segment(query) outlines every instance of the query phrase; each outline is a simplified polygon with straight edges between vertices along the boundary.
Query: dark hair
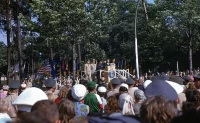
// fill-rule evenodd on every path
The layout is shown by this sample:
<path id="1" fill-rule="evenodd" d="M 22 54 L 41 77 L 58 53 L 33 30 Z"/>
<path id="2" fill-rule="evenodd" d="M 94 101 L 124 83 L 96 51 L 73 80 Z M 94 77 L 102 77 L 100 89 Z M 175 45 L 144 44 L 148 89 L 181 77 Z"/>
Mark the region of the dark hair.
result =
<path id="1" fill-rule="evenodd" d="M 125 87 L 121 86 L 119 89 L 119 92 L 128 92 L 128 89 Z"/>
<path id="2" fill-rule="evenodd" d="M 175 108 L 174 107 L 170 102 L 166 103 L 166 99 L 162 96 L 151 96 L 153 97 L 149 97 L 141 106 L 140 111 L 140 116 L 143 121 L 143 122 L 148 123 L 169 123 L 174 116 L 176 116 L 177 113 Z"/>
<path id="3" fill-rule="evenodd" d="M 48 120 L 46 116 L 43 116 L 45 115 L 41 112 L 35 111 L 31 112 L 23 112 L 22 114 L 18 115 L 18 117 L 15 121 L 14 123 L 55 123 L 55 120 L 54 122 L 50 121 L 49 122 L 49 118 Z"/>
<path id="4" fill-rule="evenodd" d="M 194 103 L 190 102 L 183 102 L 182 107 L 182 112 L 183 114 L 193 109 L 196 109 L 196 107 Z"/>
<path id="5" fill-rule="evenodd" d="M 49 100 L 41 100 L 43 101 L 39 101 L 34 104 L 31 110 L 31 112 L 41 113 L 43 118 L 49 121 L 49 123 L 53 123 L 58 120 L 59 120 L 59 114 L 57 106 L 55 103 Z"/>
<path id="6" fill-rule="evenodd" d="M 59 118 L 61 122 L 62 123 L 74 123 L 74 118 L 76 114 L 75 113 L 75 108 L 73 103 L 71 103 L 73 102 L 67 99 L 64 99 L 58 104 L 59 116 L 60 114 Z"/>
<path id="7" fill-rule="evenodd" d="M 200 106 L 200 92 L 197 90 L 188 90 L 185 92 L 186 96 L 188 102 L 191 102 L 195 104 L 196 108 Z"/>
<path id="8" fill-rule="evenodd" d="M 171 123 L 199 123 L 200 121 L 200 111 L 196 110 L 197 109 L 194 109 L 190 110 L 184 113 L 180 116 L 176 117 L 172 119 Z"/>

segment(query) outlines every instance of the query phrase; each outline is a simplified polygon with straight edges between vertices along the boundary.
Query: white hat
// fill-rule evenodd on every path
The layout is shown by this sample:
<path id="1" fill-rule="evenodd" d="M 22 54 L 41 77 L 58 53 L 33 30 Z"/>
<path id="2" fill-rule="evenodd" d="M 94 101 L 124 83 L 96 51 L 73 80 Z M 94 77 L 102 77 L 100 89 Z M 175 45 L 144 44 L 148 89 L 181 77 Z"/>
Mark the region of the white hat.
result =
<path id="1" fill-rule="evenodd" d="M 72 88 L 72 96 L 75 100 L 80 101 L 84 98 L 87 92 L 87 90 L 85 86 L 81 84 L 76 84 L 78 85 L 74 85 Z"/>
<path id="2" fill-rule="evenodd" d="M 122 87 L 126 87 L 128 89 L 129 88 L 127 84 L 123 83 L 119 86 Z"/>
<path id="3" fill-rule="evenodd" d="M 165 81 L 172 86 L 175 90 L 177 93 L 178 94 L 182 93 L 184 89 L 183 86 L 177 83 L 170 81 Z"/>
<path id="4" fill-rule="evenodd" d="M 98 92 L 104 93 L 108 90 L 104 87 L 103 86 L 99 87 L 98 88 Z"/>
<path id="5" fill-rule="evenodd" d="M 144 89 L 145 88 L 151 83 L 153 82 L 150 80 L 146 80 L 143 84 Z"/>
<path id="6" fill-rule="evenodd" d="M 37 101 L 44 100 L 48 100 L 48 98 L 46 94 L 40 89 L 34 87 L 30 87 L 32 88 L 29 88 L 23 91 L 12 104 L 15 105 L 17 105 L 17 107 L 19 111 L 23 111 L 30 112 L 31 108 Z"/>

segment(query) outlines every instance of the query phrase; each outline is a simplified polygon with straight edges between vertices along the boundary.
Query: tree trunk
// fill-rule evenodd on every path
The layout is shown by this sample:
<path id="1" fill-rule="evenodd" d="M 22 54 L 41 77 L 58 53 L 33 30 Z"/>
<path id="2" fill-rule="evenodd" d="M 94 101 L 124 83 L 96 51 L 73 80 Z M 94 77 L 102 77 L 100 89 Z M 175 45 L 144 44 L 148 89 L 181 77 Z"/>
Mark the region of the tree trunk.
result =
<path id="1" fill-rule="evenodd" d="M 78 48 L 79 60 L 79 66 L 81 69 L 81 53 L 80 42 L 78 44 Z"/>
<path id="2" fill-rule="evenodd" d="M 7 85 L 9 83 L 10 75 L 10 69 L 9 71 L 10 67 L 10 61 L 11 47 L 10 38 L 10 34 L 11 20 L 11 11 L 10 4 L 10 0 L 7 0 L 7 2 L 6 6 L 7 4 L 6 9 L 6 23 L 7 37 L 7 66 L 8 64 L 7 71 Z"/>
<path id="3" fill-rule="evenodd" d="M 189 69 L 191 74 L 193 68 L 193 64 L 192 59 L 193 61 L 192 54 L 192 38 L 190 36 L 189 41 Z"/>
<path id="4" fill-rule="evenodd" d="M 147 11 L 146 4 L 145 0 L 142 0 L 144 12 L 145 12 L 145 16 L 146 20 L 148 20 L 148 16 Z"/>
<path id="5" fill-rule="evenodd" d="M 73 44 L 73 77 L 75 80 L 76 76 L 75 78 L 76 72 L 76 59 L 75 48 L 75 44 Z"/>
<path id="6" fill-rule="evenodd" d="M 19 13 L 20 2 L 21 1 L 17 0 L 18 5 L 17 10 L 17 16 L 18 14 L 17 21 L 17 34 L 18 48 L 18 52 L 19 66 L 19 70 L 20 80 L 22 83 L 23 79 L 23 75 L 22 60 L 22 53 L 21 49 L 22 51 L 21 40 L 21 36 L 20 21 L 20 17 L 19 19 L 20 11 Z"/>

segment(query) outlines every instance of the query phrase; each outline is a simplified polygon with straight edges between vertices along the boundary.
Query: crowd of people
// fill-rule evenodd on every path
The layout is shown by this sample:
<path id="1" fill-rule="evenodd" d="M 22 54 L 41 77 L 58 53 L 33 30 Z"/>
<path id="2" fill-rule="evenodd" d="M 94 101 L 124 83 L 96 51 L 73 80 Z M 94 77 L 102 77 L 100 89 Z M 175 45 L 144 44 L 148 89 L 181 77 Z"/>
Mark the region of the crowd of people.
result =
<path id="1" fill-rule="evenodd" d="M 137 80 L 133 78 L 128 78 L 125 80 L 121 78 L 114 78 L 108 83 L 104 81 L 104 77 L 102 77 L 100 82 L 90 81 L 71 82 L 63 85 L 57 91 L 56 85 L 57 85 L 55 80 L 51 78 L 45 79 L 42 81 L 46 88 L 40 88 L 28 86 L 26 84 L 16 80 L 10 81 L 8 85 L 3 85 L 0 94 L 0 123 L 80 123 L 113 123 L 111 122 L 120 123 L 180 123 L 193 122 L 195 123 L 200 121 L 200 89 L 200 75 L 186 75 L 182 77 L 175 75 L 169 75 L 164 74 L 156 76 Z"/>

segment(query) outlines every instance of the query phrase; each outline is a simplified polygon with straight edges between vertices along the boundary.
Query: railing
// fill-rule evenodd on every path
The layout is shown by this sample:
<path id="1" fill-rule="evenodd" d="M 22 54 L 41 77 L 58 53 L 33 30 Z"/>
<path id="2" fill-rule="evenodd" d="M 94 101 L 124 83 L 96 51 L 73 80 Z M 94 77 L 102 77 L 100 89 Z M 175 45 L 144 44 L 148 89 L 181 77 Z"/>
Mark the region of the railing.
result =
<path id="1" fill-rule="evenodd" d="M 126 79 L 130 77 L 130 76 L 134 78 L 135 78 L 135 76 L 129 73 L 129 69 L 117 69 L 115 70 L 114 70 L 116 74 L 117 75 L 124 79 Z M 101 77 L 101 73 L 104 72 L 109 72 L 111 71 L 99 70 L 100 71 L 99 75 L 100 73 L 100 79 Z M 83 77 L 83 74 L 86 72 L 82 71 L 81 71 L 81 77 Z M 96 72 L 97 74 L 97 71 Z"/>

